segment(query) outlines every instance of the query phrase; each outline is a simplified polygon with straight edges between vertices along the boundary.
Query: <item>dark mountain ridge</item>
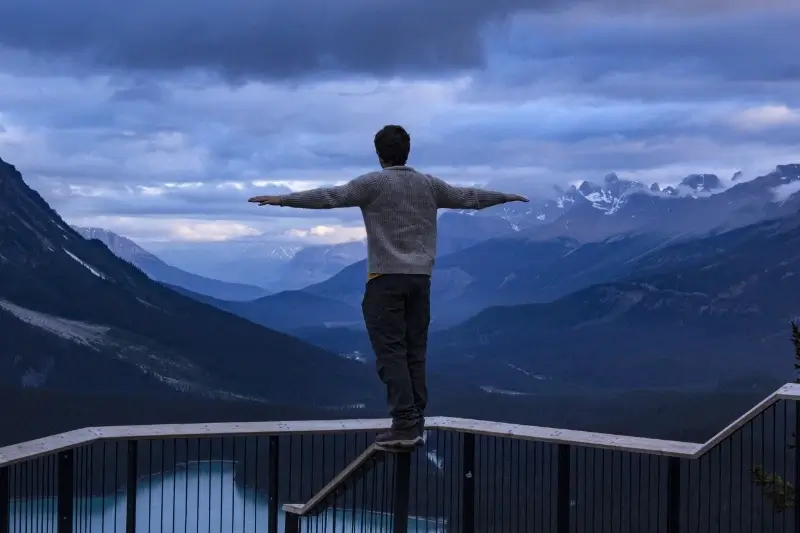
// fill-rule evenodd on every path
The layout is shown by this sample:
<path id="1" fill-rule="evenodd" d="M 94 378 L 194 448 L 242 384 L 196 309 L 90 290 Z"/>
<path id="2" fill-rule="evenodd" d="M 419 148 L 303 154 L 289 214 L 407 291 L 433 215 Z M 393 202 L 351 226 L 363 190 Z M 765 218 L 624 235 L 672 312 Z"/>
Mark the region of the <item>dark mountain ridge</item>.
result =
<path id="1" fill-rule="evenodd" d="M 327 406 L 371 400 L 376 390 L 371 370 L 279 332 L 274 332 L 181 295 L 153 281 L 134 266 L 118 258 L 97 240 L 86 240 L 61 220 L 36 192 L 27 187 L 16 168 L 0 160 L 0 332 L 0 363 L 5 386 L 50 388 L 60 390 L 183 392 L 205 397 L 315 406 Z"/>
<path id="2" fill-rule="evenodd" d="M 800 213 L 697 240 L 676 244 L 636 260 L 626 275 L 615 281 L 589 287 L 550 303 L 489 308 L 461 325 L 432 336 L 432 369 L 441 365 L 471 381 L 495 376 L 507 389 L 536 390 L 542 379 L 593 387 L 628 388 L 642 382 L 665 387 L 708 387 L 721 380 L 749 374 L 785 377 L 791 369 L 791 346 L 788 342 L 789 322 L 800 315 L 800 303 L 789 295 L 800 293 Z"/>

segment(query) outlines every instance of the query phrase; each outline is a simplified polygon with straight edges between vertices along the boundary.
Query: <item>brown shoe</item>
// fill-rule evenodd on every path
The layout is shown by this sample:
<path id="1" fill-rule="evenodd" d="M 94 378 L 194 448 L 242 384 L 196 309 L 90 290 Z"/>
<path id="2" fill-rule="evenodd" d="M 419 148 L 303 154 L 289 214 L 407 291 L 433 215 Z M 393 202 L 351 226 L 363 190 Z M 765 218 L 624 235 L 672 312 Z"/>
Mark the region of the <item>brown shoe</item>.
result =
<path id="1" fill-rule="evenodd" d="M 424 442 L 419 431 L 419 426 L 415 425 L 410 428 L 404 429 L 397 429 L 393 428 L 376 436 L 375 443 L 380 446 L 408 448 L 412 448 Z"/>

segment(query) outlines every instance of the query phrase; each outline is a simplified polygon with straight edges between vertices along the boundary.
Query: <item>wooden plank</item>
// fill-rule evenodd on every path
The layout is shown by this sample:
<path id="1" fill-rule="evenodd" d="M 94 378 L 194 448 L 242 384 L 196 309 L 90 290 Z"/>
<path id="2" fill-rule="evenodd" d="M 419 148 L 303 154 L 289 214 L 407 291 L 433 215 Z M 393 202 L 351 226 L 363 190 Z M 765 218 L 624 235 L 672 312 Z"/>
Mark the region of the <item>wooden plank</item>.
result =
<path id="1" fill-rule="evenodd" d="M 794 400 L 800 400 L 800 383 L 787 383 L 776 391 L 776 393 L 781 399 Z"/>
<path id="2" fill-rule="evenodd" d="M 0 467 L 7 466 L 38 457 L 55 453 L 89 443 L 98 439 L 91 427 L 46 437 L 9 446 L 0 449 Z"/>
<path id="3" fill-rule="evenodd" d="M 348 465 L 305 504 L 301 505 L 295 504 L 284 505 L 284 511 L 303 516 L 305 516 L 314 511 L 316 506 L 322 502 L 353 475 L 378 453 L 382 453 L 374 443 L 367 448 L 353 461 Z"/>
<path id="4" fill-rule="evenodd" d="M 679 457 L 692 457 L 701 446 L 701 444 L 607 434 L 535 426 L 531 426 L 453 418 L 440 418 L 436 420 L 439 426 L 450 430 L 483 435 L 559 444 L 566 444 L 613 450 Z"/>
<path id="5" fill-rule="evenodd" d="M 391 426 L 391 419 L 350 419 L 346 420 L 286 421 L 229 423 L 120 426 L 94 428 L 104 439 L 152 439 L 175 438 L 195 438 L 221 435 L 230 436 L 259 436 L 305 434 L 323 434 L 376 431 L 385 430 Z"/>
<path id="6" fill-rule="evenodd" d="M 0 448 L 0 467 L 9 465 L 103 439 L 123 440 L 141 439 L 193 438 L 215 436 L 240 436 L 302 434 L 320 434 L 379 431 L 388 428 L 391 422 L 387 419 L 356 419 L 344 420 L 195 424 L 177 424 L 103 427 L 81 429 Z M 679 457 L 698 457 L 718 444 L 779 400 L 800 400 L 800 384 L 789 383 L 785 385 L 729 425 L 705 444 L 680 442 L 550 428 L 435 416 L 427 420 L 427 428 L 458 431 L 525 440 L 559 443 Z"/>
<path id="7" fill-rule="evenodd" d="M 0 467 L 9 465 L 86 444 L 100 439 L 113 440 L 191 438 L 218 436 L 257 436 L 307 434 L 329 434 L 338 433 L 380 431 L 390 427 L 391 419 L 351 419 L 346 420 L 253 422 L 233 423 L 144 425 L 132 426 L 113 426 L 81 429 L 8 446 L 0 449 Z"/>

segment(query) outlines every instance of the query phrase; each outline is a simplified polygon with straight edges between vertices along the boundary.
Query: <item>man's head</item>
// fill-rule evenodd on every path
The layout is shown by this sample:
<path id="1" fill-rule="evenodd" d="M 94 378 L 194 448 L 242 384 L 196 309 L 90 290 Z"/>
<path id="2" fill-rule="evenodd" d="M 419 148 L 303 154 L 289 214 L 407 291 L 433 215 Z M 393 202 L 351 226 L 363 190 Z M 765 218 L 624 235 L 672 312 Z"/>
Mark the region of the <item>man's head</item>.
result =
<path id="1" fill-rule="evenodd" d="M 383 168 L 394 166 L 400 166 L 406 164 L 410 150 L 410 136 L 403 127 L 396 125 L 386 125 L 375 136 L 374 142 L 377 155 L 378 155 L 380 163 Z"/>

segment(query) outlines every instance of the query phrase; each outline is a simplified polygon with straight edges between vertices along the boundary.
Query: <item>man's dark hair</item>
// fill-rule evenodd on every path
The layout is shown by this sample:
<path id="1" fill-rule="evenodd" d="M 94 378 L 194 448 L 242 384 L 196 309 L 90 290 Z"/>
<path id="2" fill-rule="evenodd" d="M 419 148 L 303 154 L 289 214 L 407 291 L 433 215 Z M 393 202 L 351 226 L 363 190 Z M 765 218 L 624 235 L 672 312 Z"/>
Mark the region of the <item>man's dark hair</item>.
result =
<path id="1" fill-rule="evenodd" d="M 389 166 L 398 166 L 406 164 L 410 150 L 410 136 L 404 128 L 398 125 L 386 125 L 375 136 L 374 143 L 377 154 L 382 161 Z"/>

